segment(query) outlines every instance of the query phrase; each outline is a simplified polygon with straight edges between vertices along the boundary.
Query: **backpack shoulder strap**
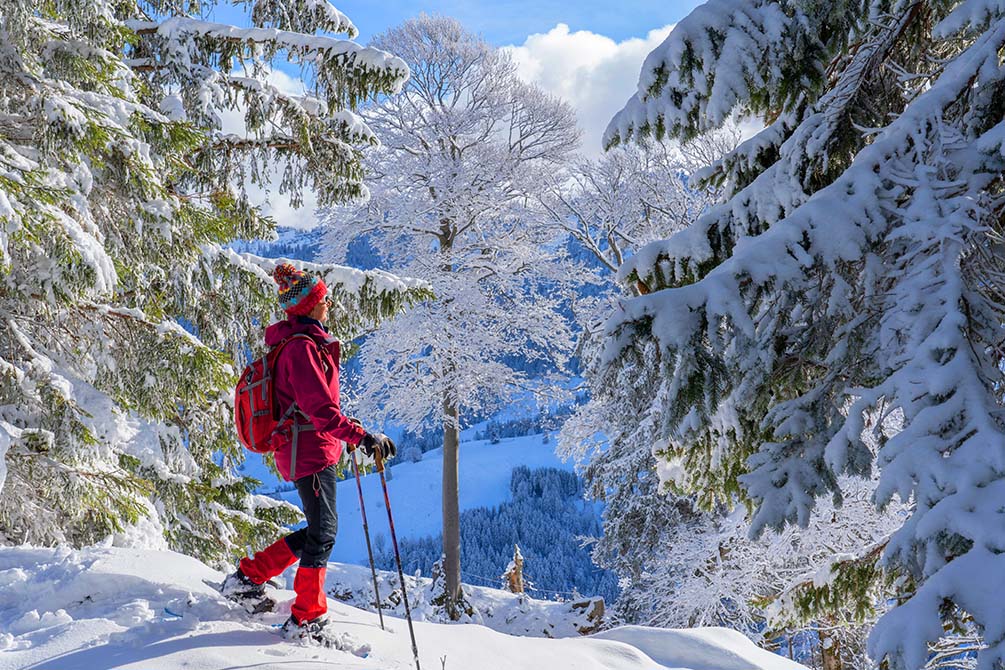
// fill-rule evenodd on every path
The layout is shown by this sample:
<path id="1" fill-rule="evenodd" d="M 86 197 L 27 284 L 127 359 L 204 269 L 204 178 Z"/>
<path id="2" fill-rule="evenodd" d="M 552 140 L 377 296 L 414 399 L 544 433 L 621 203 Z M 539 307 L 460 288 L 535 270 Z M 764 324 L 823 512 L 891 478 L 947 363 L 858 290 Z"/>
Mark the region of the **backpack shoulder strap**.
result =
<path id="1" fill-rule="evenodd" d="M 270 353 L 274 351 L 277 356 L 279 351 L 284 348 L 286 344 L 287 344 L 295 339 L 307 339 L 313 342 L 317 345 L 313 337 L 305 333 L 296 333 L 285 338 L 270 350 Z"/>
<path id="2" fill-rule="evenodd" d="M 308 339 L 313 343 L 321 355 L 324 355 L 322 347 L 316 342 L 314 338 L 305 333 L 297 333 L 285 338 L 270 350 L 273 368 L 269 370 L 269 376 L 274 379 L 275 375 L 275 371 L 274 367 L 283 348 L 289 343 L 295 339 Z M 278 412 L 278 408 L 275 396 L 276 388 L 274 383 L 272 387 L 273 399 L 273 418 L 277 420 L 281 423 L 292 414 L 298 412 L 303 415 L 303 412 L 297 408 L 295 402 L 288 408 L 281 418 Z"/>

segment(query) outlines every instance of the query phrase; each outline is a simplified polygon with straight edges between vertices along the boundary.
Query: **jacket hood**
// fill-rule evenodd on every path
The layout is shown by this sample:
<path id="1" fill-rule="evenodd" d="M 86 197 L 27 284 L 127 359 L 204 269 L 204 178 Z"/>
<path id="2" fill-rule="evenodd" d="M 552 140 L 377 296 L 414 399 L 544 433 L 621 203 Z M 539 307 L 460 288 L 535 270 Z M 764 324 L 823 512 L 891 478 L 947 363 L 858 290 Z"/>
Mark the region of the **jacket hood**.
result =
<path id="1" fill-rule="evenodd" d="M 288 319 L 274 323 L 267 327 L 265 331 L 265 344 L 269 347 L 274 347 L 290 336 L 298 334 L 306 334 L 311 336 L 320 344 L 328 344 L 336 341 L 326 331 L 315 322 L 304 322 L 294 315 Z"/>

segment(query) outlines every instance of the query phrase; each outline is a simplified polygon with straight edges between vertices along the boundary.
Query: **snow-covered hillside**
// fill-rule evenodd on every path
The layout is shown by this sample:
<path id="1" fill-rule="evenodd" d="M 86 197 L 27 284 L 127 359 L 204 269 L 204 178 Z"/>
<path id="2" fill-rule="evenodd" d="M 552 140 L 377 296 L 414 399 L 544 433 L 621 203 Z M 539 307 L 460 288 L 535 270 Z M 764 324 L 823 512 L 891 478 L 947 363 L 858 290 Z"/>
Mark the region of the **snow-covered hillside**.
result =
<path id="1" fill-rule="evenodd" d="M 509 499 L 511 474 L 514 466 L 525 465 L 531 468 L 553 467 L 572 470 L 571 464 L 562 462 L 555 454 L 553 444 L 545 443 L 543 434 L 503 439 L 498 444 L 490 444 L 488 440 L 467 440 L 462 442 L 459 462 L 460 480 L 459 502 L 461 511 L 481 507 L 492 507 Z M 415 538 L 438 534 L 441 530 L 441 506 L 442 448 L 424 453 L 422 460 L 417 462 L 399 462 L 392 465 L 392 476 L 388 483 L 396 530 L 399 538 Z M 359 508 L 359 498 L 354 478 L 339 482 L 337 489 L 337 509 L 339 517 L 339 530 L 331 560 L 362 565 L 367 559 Z M 389 543 L 383 497 L 378 476 L 374 475 L 363 478 L 363 492 L 373 537 L 384 535 Z M 242 472 L 268 483 L 263 490 L 274 488 L 278 482 L 266 469 L 258 456 L 249 452 L 248 460 Z M 279 496 L 299 506 L 299 499 L 295 491 L 281 492 Z M 473 438 L 475 430 L 471 429 L 464 434 Z"/>
<path id="2" fill-rule="evenodd" d="M 80 550 L 2 547 L 0 557 L 0 670 L 73 670 L 150 669 L 219 670 L 241 668 L 276 670 L 316 667 L 389 670 L 414 667 L 406 622 L 388 617 L 388 631 L 381 631 L 375 615 L 329 599 L 330 618 L 349 638 L 355 653 L 289 643 L 278 636 L 276 625 L 285 620 L 293 593 L 280 590 L 280 611 L 253 617 L 217 594 L 211 584 L 223 576 L 194 559 L 173 552 L 105 547 Z M 470 670 L 660 670 L 797 670 L 804 667 L 759 649 L 734 632 L 718 628 L 681 631 L 621 627 L 589 638 L 548 639 L 510 636 L 479 625 L 447 625 L 419 622 L 414 625 L 423 669 Z"/>

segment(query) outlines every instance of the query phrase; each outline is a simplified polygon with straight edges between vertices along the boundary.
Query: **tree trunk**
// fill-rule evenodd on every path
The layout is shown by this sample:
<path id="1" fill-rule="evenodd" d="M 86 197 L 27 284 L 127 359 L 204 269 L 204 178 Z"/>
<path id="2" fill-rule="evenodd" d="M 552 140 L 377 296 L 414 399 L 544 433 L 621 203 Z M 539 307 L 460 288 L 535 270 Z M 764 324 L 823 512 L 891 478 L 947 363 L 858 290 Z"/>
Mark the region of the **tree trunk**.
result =
<path id="1" fill-rule="evenodd" d="M 454 386 L 454 364 L 451 320 L 453 296 L 444 296 L 443 301 L 448 327 L 444 344 L 447 353 L 442 373 L 443 393 L 443 421 L 442 516 L 443 569 L 446 601 L 445 606 L 448 615 L 454 620 L 459 620 L 461 613 L 460 607 L 463 596 L 461 588 L 458 467 L 459 445 L 459 416 L 458 399 Z M 453 273 L 453 265 L 450 254 L 454 239 L 454 227 L 451 218 L 441 218 L 438 239 L 443 260 L 440 271 L 446 274 Z"/>
<path id="2" fill-rule="evenodd" d="M 840 643 L 833 631 L 822 632 L 820 636 L 821 644 L 821 650 L 822 670 L 842 670 L 841 652 Z"/>
<path id="3" fill-rule="evenodd" d="M 461 597 L 459 511 L 458 463 L 459 439 L 458 409 L 455 401 L 448 390 L 444 395 L 444 422 L 442 484 L 442 517 L 443 565 L 448 614 L 455 620 L 460 617 L 459 604 Z"/>

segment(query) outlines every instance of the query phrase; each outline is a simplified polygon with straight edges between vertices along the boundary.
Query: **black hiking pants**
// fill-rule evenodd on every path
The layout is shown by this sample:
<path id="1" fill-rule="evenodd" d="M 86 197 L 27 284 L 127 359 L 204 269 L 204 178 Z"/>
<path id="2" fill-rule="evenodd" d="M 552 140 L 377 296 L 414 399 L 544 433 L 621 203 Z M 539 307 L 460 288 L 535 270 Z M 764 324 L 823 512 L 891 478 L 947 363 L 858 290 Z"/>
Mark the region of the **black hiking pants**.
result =
<path id="1" fill-rule="evenodd" d="M 285 540 L 290 549 L 300 560 L 300 566 L 310 568 L 325 567 L 332 551 L 337 531 L 336 485 L 337 481 L 336 468 L 332 465 L 317 473 L 299 478 L 295 482 L 307 522 L 307 526 L 286 536 Z"/>

